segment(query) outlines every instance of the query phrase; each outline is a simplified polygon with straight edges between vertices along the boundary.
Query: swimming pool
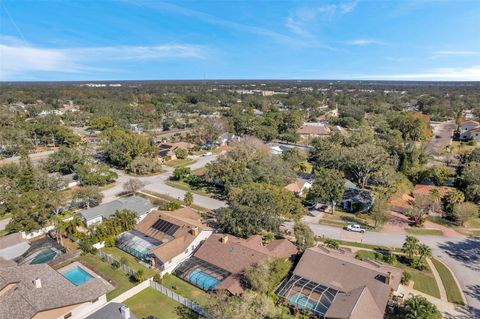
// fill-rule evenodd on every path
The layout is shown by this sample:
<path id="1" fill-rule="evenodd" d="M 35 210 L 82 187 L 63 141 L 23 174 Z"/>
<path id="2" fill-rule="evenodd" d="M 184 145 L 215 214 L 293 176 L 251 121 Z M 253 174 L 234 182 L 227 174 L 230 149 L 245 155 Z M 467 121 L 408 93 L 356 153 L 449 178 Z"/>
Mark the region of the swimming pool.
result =
<path id="1" fill-rule="evenodd" d="M 289 297 L 288 300 L 294 305 L 298 307 L 303 309 L 307 309 L 315 312 L 316 314 L 319 313 L 322 315 L 329 309 L 320 303 L 319 302 L 317 306 L 317 301 L 315 301 L 309 298 L 305 295 L 301 293 L 297 292 Z"/>
<path id="2" fill-rule="evenodd" d="M 41 264 L 50 262 L 52 260 L 57 256 L 57 251 L 56 253 L 53 249 L 49 248 L 37 254 L 30 263 L 31 264 Z"/>
<path id="3" fill-rule="evenodd" d="M 208 274 L 204 272 L 198 268 L 194 269 L 189 275 L 187 279 L 192 283 L 206 290 L 210 290 L 220 283 L 220 281 Z"/>
<path id="4" fill-rule="evenodd" d="M 75 285 L 78 286 L 83 284 L 93 278 L 94 277 L 80 267 L 78 266 L 76 267 L 71 269 L 63 273 L 62 275 L 71 282 Z"/>

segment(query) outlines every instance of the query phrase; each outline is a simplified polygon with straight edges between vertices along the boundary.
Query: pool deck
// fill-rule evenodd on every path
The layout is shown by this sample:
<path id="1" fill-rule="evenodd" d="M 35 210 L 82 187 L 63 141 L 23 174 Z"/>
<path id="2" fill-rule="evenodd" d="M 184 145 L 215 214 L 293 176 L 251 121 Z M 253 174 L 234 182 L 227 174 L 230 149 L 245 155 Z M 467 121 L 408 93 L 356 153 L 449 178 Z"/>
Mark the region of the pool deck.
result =
<path id="1" fill-rule="evenodd" d="M 76 261 L 72 263 L 59 269 L 57 269 L 58 272 L 62 274 L 62 275 L 68 271 L 78 267 L 80 268 L 89 274 L 94 278 L 97 278 L 104 282 L 106 285 L 112 287 L 112 289 L 114 288 L 109 282 L 92 270 L 83 264 L 77 261 Z"/>

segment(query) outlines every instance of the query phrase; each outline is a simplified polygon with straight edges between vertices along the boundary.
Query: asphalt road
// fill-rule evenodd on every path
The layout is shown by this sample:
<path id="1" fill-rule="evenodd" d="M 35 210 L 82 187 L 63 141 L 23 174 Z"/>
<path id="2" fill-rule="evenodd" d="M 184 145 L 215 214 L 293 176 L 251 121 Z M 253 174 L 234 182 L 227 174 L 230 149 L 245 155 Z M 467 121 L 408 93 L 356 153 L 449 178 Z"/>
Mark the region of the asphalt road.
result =
<path id="1" fill-rule="evenodd" d="M 421 242 L 426 244 L 432 248 L 433 256 L 448 265 L 454 273 L 460 284 L 474 318 L 480 318 L 480 238 L 452 238 L 440 236 L 416 236 Z M 406 236 L 407 235 L 391 233 L 367 232 L 362 237 L 362 242 L 369 244 L 388 246 L 401 248 Z M 311 223 L 309 225 L 313 232 L 318 236 L 323 236 L 336 239 L 344 239 L 344 231 L 339 228 Z"/>
<path id="2" fill-rule="evenodd" d="M 441 153 L 446 146 L 450 145 L 454 129 L 455 129 L 456 125 L 454 120 L 449 120 L 442 122 L 436 123 L 431 125 L 433 133 L 432 138 L 426 145 L 426 153 L 434 155 L 437 153 Z"/>
<path id="3" fill-rule="evenodd" d="M 167 195 L 178 199 L 183 200 L 186 191 L 166 185 L 165 183 L 170 177 L 173 171 L 173 168 L 166 167 L 167 171 L 161 174 L 152 176 L 142 176 L 138 177 L 130 176 L 119 170 L 116 171 L 119 176 L 114 187 L 108 189 L 102 192 L 104 196 L 103 203 L 112 201 L 118 198 L 123 191 L 123 184 L 131 178 L 139 178 L 145 185 L 143 189 L 154 192 Z M 194 200 L 194 204 L 209 209 L 217 209 L 226 205 L 225 202 L 204 196 L 193 194 Z M 210 155 L 212 156 L 199 157 L 196 162 L 188 166 L 193 170 L 203 167 L 208 163 L 209 163 L 217 159 L 217 155 Z"/>

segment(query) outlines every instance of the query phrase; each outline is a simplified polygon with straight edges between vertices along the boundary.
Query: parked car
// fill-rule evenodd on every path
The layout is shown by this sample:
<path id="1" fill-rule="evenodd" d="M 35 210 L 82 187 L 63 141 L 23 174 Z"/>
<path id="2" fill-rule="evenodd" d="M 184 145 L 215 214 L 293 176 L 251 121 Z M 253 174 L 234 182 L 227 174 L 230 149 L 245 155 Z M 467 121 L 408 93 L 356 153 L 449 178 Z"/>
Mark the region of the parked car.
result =
<path id="1" fill-rule="evenodd" d="M 361 233 L 365 233 L 366 231 L 366 229 L 361 227 L 360 225 L 356 224 L 352 224 L 348 225 L 346 229 L 349 231 L 357 232 Z"/>
<path id="2" fill-rule="evenodd" d="M 212 152 L 208 151 L 210 152 L 206 152 L 203 156 L 211 156 L 212 154 Z"/>

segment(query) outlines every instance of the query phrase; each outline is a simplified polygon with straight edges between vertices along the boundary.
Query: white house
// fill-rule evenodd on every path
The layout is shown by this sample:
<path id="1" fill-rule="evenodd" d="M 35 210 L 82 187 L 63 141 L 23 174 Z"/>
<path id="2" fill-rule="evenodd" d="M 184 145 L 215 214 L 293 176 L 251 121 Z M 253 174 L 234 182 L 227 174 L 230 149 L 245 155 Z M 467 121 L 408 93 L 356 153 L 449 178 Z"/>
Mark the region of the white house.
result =
<path id="1" fill-rule="evenodd" d="M 469 120 L 464 122 L 460 125 L 459 131 L 461 140 L 475 140 L 480 143 L 480 123 L 476 121 L 472 120 Z"/>

